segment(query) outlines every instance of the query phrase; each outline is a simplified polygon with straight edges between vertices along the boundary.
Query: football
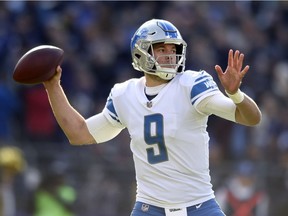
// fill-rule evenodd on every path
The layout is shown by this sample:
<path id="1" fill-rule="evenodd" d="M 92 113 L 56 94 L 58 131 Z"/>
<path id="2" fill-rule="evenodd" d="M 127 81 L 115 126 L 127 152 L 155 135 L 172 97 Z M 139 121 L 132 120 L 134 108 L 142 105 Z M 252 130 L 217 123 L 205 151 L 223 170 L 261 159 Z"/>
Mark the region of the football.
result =
<path id="1" fill-rule="evenodd" d="M 24 84 L 38 84 L 48 80 L 54 75 L 56 70 L 57 66 L 61 64 L 64 56 L 64 51 L 60 48 L 55 46 L 47 45 L 41 45 L 31 49 L 22 56 L 17 63 L 14 69 L 13 74 L 13 78 L 16 82 Z"/>

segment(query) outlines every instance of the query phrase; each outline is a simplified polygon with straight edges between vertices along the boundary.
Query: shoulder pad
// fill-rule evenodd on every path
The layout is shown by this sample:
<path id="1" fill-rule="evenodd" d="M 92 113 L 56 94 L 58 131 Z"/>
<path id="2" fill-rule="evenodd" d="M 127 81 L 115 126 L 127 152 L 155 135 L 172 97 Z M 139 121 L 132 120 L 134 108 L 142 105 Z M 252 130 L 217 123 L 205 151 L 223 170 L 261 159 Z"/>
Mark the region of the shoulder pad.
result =
<path id="1" fill-rule="evenodd" d="M 133 79 L 130 79 L 124 82 L 120 83 L 116 83 L 113 87 L 111 92 L 114 98 L 115 97 L 122 95 L 126 91 L 128 87 L 132 85 L 136 85 L 136 83 L 138 79 L 135 78 L 131 78 Z"/>
<path id="2" fill-rule="evenodd" d="M 200 78 L 207 76 L 212 76 L 205 71 L 203 70 L 198 71 L 188 70 L 186 71 L 182 74 L 181 75 L 180 79 L 180 83 L 185 86 L 191 86 L 192 82 L 193 83 Z"/>

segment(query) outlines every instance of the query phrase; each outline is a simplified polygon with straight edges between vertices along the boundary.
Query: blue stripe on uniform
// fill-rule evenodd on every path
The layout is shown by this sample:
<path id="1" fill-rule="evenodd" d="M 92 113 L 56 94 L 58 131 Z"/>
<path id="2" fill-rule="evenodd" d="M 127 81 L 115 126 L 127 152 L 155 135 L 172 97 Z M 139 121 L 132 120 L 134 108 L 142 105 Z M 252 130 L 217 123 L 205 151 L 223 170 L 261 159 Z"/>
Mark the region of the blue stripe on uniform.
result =
<path id="1" fill-rule="evenodd" d="M 118 122 L 120 122 L 120 121 L 114 107 L 113 101 L 110 97 L 107 101 L 106 106 L 106 108 L 111 112 L 109 113 L 112 118 Z"/>
<path id="2" fill-rule="evenodd" d="M 190 96 L 192 102 L 192 106 L 194 104 L 203 92 L 208 92 L 213 91 L 218 89 L 217 85 L 216 84 L 211 77 L 207 76 L 205 76 L 198 79 L 199 80 L 203 79 L 202 81 L 198 83 L 193 86 L 191 91 Z"/>
<path id="3" fill-rule="evenodd" d="M 197 82 L 201 80 L 201 79 L 205 79 L 205 78 L 209 79 L 210 78 L 211 79 L 210 75 L 205 75 L 203 76 L 202 76 L 196 79 L 195 82 Z"/>

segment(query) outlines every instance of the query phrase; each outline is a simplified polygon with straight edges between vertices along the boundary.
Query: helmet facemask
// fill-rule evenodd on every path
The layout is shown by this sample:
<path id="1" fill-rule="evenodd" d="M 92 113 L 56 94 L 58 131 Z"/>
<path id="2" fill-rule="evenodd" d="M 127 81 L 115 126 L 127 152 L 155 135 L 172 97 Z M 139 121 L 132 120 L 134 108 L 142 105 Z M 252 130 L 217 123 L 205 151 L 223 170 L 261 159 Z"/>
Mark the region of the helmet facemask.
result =
<path id="1" fill-rule="evenodd" d="M 158 20 L 151 20 L 151 21 L 146 22 L 150 24 L 142 24 L 145 26 L 139 28 L 132 39 L 131 46 L 132 57 L 133 61 L 132 65 L 136 70 L 155 75 L 163 79 L 168 80 L 172 79 L 175 75 L 184 72 L 185 67 L 186 53 L 186 45 L 177 29 L 170 23 L 166 21 Z M 176 54 L 163 55 L 159 56 L 155 59 L 153 51 L 153 45 L 158 43 L 171 44 L 175 44 L 176 48 Z M 171 62 L 163 64 L 159 62 L 159 58 L 169 58 Z M 170 30 L 165 30 L 160 26 L 169 25 Z M 173 58 L 175 60 L 172 62 Z"/>
<path id="2" fill-rule="evenodd" d="M 184 57 L 182 53 L 182 49 L 181 45 L 175 45 L 176 49 L 176 53 L 174 54 L 166 54 L 160 55 L 156 57 L 153 51 L 155 49 L 151 49 L 151 51 L 152 55 L 155 60 L 155 66 L 152 70 L 156 75 L 163 79 L 168 80 L 172 79 L 177 73 L 179 73 L 183 72 L 182 68 L 184 68 Z M 163 63 L 163 58 L 165 59 Z M 180 49 L 181 51 L 180 53 L 179 51 Z"/>

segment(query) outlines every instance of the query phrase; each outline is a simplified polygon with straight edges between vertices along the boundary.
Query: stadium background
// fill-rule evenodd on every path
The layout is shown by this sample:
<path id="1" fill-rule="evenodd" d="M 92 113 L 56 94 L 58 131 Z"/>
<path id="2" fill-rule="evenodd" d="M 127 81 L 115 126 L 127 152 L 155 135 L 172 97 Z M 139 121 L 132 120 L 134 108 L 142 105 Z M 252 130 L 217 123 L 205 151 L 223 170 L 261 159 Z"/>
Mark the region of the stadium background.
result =
<path id="1" fill-rule="evenodd" d="M 48 171 L 65 172 L 67 183 L 73 186 L 77 192 L 77 200 L 75 204 L 76 214 L 80 216 L 127 216 L 133 204 L 134 198 L 135 183 L 132 156 L 129 149 L 129 137 L 125 131 L 107 144 L 78 147 L 71 147 L 56 123 L 48 103 L 46 93 L 42 85 L 32 86 L 25 86 L 15 83 L 12 79 L 13 68 L 21 55 L 31 48 L 41 44 L 50 44 L 63 48 L 65 53 L 62 84 L 71 103 L 85 118 L 102 110 L 110 90 L 114 83 L 123 81 L 131 77 L 138 77 L 142 74 L 132 70 L 130 51 L 130 40 L 135 30 L 145 21 L 152 18 L 161 18 L 169 20 L 175 24 L 188 44 L 186 68 L 197 70 L 204 69 L 217 79 L 214 69 L 215 63 L 225 67 L 229 48 L 238 49 L 245 54 L 245 63 L 251 66 L 250 70 L 243 82 L 241 89 L 255 99 L 262 111 L 263 119 L 259 126 L 252 128 L 243 127 L 211 116 L 208 128 L 211 135 L 211 171 L 215 191 L 234 173 L 236 165 L 244 160 L 250 160 L 256 168 L 258 185 L 268 193 L 270 200 L 269 215 L 288 215 L 287 205 L 288 201 L 288 53 L 288 1 L 268 1 L 178 2 L 140 2 L 83 1 L 67 2 L 8 1 L 0 3 L 0 146 L 9 145 L 18 147 L 23 151 L 27 164 L 25 171 L 18 178 L 15 188 L 17 199 L 21 201 L 17 210 L 19 215 L 28 215 L 29 200 L 38 184 Z"/>

